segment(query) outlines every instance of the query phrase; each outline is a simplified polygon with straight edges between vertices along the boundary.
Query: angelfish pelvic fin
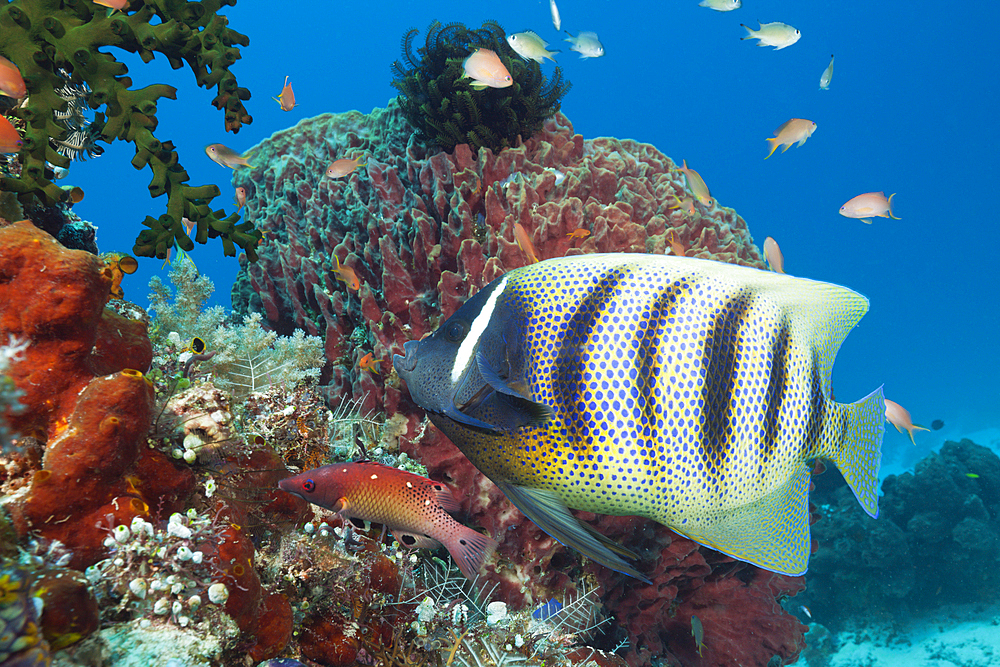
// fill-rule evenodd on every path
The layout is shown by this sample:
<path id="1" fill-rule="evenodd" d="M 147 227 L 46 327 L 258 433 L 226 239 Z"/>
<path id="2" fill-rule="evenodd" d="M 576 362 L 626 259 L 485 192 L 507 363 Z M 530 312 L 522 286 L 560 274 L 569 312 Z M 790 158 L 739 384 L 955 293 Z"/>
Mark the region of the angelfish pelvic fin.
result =
<path id="1" fill-rule="evenodd" d="M 620 558 L 618 554 L 633 556 L 630 551 L 616 544 L 614 550 L 608 546 L 614 542 L 603 536 L 597 537 L 597 533 L 577 520 L 569 511 L 563 502 L 552 492 L 540 489 L 519 486 L 504 482 L 496 482 L 498 487 L 515 506 L 540 528 L 561 543 L 582 553 L 591 559 L 609 568 L 626 574 L 647 583 L 653 583 L 648 578 Z"/>

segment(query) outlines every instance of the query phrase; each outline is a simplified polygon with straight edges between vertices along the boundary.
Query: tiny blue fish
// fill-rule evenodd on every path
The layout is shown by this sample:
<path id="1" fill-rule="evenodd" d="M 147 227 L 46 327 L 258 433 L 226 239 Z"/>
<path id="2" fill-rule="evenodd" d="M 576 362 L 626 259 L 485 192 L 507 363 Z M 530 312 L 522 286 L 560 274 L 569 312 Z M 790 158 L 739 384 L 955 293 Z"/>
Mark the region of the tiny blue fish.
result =
<path id="1" fill-rule="evenodd" d="M 562 603 L 554 599 L 550 599 L 538 607 L 532 612 L 532 618 L 541 621 L 545 621 L 559 613 L 563 607 Z"/>

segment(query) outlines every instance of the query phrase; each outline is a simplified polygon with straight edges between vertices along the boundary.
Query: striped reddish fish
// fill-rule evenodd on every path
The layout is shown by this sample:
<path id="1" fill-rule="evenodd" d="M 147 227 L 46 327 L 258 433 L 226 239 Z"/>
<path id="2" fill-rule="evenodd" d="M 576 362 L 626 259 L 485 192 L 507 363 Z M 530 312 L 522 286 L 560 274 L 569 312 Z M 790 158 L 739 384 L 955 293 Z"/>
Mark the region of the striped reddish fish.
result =
<path id="1" fill-rule="evenodd" d="M 399 543 L 405 546 L 432 549 L 442 545 L 448 550 L 465 576 L 474 580 L 485 561 L 498 545 L 496 541 L 456 521 L 448 513 L 460 511 L 459 505 L 446 485 L 412 473 L 373 462 L 356 462 L 323 466 L 280 481 L 279 488 L 319 506 L 336 512 L 345 518 L 355 518 L 383 524 L 388 528 Z"/>

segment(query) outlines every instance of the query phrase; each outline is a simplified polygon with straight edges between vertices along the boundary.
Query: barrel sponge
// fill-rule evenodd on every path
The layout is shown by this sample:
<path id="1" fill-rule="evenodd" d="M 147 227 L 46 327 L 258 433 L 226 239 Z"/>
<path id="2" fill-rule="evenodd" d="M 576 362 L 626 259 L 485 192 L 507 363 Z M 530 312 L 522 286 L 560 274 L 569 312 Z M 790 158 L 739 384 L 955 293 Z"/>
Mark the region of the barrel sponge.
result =
<path id="1" fill-rule="evenodd" d="M 0 177 L 0 190 L 16 193 L 24 205 L 37 200 L 46 206 L 65 201 L 71 194 L 46 177 L 46 162 L 65 168 L 70 165 L 69 151 L 57 147 L 121 140 L 133 143 L 136 152 L 131 164 L 138 170 L 148 166 L 154 175 L 148 189 L 153 197 L 167 194 L 167 212 L 157 218 L 147 217 L 133 250 L 137 255 L 163 258 L 174 245 L 190 251 L 194 244 L 182 228 L 183 217 L 197 223 L 196 241 L 221 237 L 226 255 L 234 256 L 238 244 L 253 261 L 260 237 L 249 223 L 238 223 L 238 215 L 212 210 L 208 204 L 221 193 L 216 185 L 191 186 L 172 143 L 155 138 L 157 102 L 161 98 L 176 99 L 176 88 L 162 83 L 135 88 L 125 66 L 107 51 L 110 46 L 138 55 L 147 64 L 158 53 L 164 55 L 173 68 L 192 67 L 198 85 L 218 92 L 211 104 L 225 112 L 225 130 L 235 132 L 253 120 L 243 105 L 251 93 L 240 86 L 229 69 L 241 56 L 238 46 L 247 46 L 250 39 L 228 27 L 226 17 L 216 14 L 224 5 L 235 5 L 236 0 L 205 0 L 201 2 L 147 2 L 108 16 L 106 7 L 86 0 L 14 0 L 0 7 L 0 52 L 19 68 L 28 92 L 25 102 L 9 112 L 23 130 L 23 144 L 18 156 L 21 174 Z M 73 129 L 60 120 L 71 106 L 98 110 L 93 121 Z"/>

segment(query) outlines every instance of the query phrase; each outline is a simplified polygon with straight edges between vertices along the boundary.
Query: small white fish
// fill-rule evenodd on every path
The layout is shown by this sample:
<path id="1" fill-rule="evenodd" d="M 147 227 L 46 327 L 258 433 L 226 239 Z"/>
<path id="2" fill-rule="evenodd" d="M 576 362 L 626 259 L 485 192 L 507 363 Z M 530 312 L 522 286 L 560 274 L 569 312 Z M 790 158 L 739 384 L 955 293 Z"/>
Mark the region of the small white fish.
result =
<path id="1" fill-rule="evenodd" d="M 532 31 L 524 31 L 524 32 L 512 34 L 507 37 L 507 40 L 512 49 L 521 57 L 525 60 L 533 60 L 540 63 L 546 58 L 555 62 L 553 55 L 557 51 L 549 51 L 545 49 L 549 44 L 540 38 L 537 34 Z"/>
<path id="2" fill-rule="evenodd" d="M 589 31 L 580 32 L 575 38 L 570 32 L 565 31 L 571 36 L 563 40 L 571 43 L 570 50 L 576 51 L 580 53 L 582 59 L 604 56 L 605 52 L 604 48 L 595 32 Z"/>
<path id="3" fill-rule="evenodd" d="M 559 170 L 554 168 L 544 168 L 554 174 L 555 178 L 555 185 L 558 186 L 563 182 L 565 178 L 565 174 Z"/>
<path id="4" fill-rule="evenodd" d="M 831 61 L 821 76 L 820 83 L 820 90 L 828 90 L 832 77 L 834 65 L 834 56 L 831 54 Z"/>
<path id="5" fill-rule="evenodd" d="M 559 12 L 555 0 L 550 0 L 550 7 L 552 20 L 555 30 L 558 31 L 561 29 L 561 20 Z"/>
<path id="6" fill-rule="evenodd" d="M 789 25 L 779 22 L 774 22 L 765 24 L 759 23 L 759 30 L 755 31 L 744 24 L 740 24 L 750 33 L 740 39 L 742 40 L 751 39 L 759 39 L 758 47 L 772 46 L 777 50 L 785 48 L 795 43 L 800 39 L 801 35 L 800 31 Z"/>
<path id="7" fill-rule="evenodd" d="M 859 219 L 866 224 L 872 224 L 871 218 L 875 216 L 896 219 L 901 219 L 892 214 L 891 201 L 895 193 L 886 198 L 883 192 L 871 192 L 856 196 L 843 205 L 840 209 L 840 214 L 848 218 Z"/>
<path id="8" fill-rule="evenodd" d="M 728 12 L 740 8 L 742 4 L 742 0 L 702 0 L 698 5 L 722 12 Z"/>

